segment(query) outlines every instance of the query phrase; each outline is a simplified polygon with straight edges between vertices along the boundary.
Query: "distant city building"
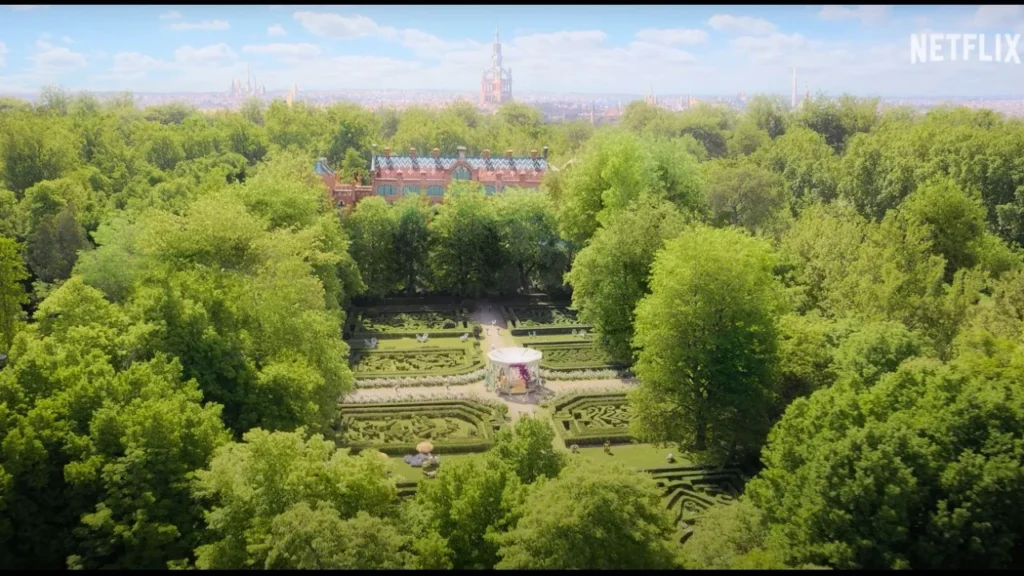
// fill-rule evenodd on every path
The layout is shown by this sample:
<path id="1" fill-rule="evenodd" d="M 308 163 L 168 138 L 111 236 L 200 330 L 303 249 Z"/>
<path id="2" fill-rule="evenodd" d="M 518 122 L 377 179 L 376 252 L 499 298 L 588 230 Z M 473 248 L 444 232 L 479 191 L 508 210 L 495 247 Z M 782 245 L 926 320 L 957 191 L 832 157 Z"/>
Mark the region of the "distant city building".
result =
<path id="1" fill-rule="evenodd" d="M 652 86 L 650 93 L 645 99 L 645 103 L 651 106 L 657 106 L 658 102 L 657 98 L 654 93 Z"/>
<path id="2" fill-rule="evenodd" d="M 499 105 L 512 101 L 512 76 L 511 69 L 503 69 L 502 64 L 502 57 L 499 33 L 496 26 L 494 39 L 491 68 L 483 72 L 481 83 L 480 98 L 480 105 Z"/>
<path id="3" fill-rule="evenodd" d="M 241 80 L 233 80 L 229 92 L 232 97 L 259 96 L 265 95 L 266 91 L 265 86 L 257 84 L 255 77 L 251 76 L 247 66 L 247 75 L 246 82 L 243 86 Z"/>
<path id="4" fill-rule="evenodd" d="M 297 96 L 297 84 L 293 83 L 292 87 L 286 95 L 285 100 L 288 107 L 291 108 Z"/>
<path id="5" fill-rule="evenodd" d="M 419 157 L 413 147 L 406 156 L 392 155 L 390 148 L 384 148 L 382 155 L 372 154 L 369 184 L 339 182 L 337 174 L 327 164 L 326 159 L 318 159 L 313 171 L 319 175 L 339 206 L 351 206 L 367 196 L 382 196 L 389 203 L 408 195 L 426 194 L 432 203 L 441 203 L 451 181 L 473 181 L 482 184 L 485 194 L 492 195 L 510 187 L 532 189 L 539 187 L 548 168 L 548 148 L 544 147 L 540 155 L 532 149 L 528 157 L 515 157 L 510 149 L 501 157 L 492 157 L 489 150 L 485 150 L 480 157 L 466 157 L 465 148 L 460 146 L 456 156 L 440 156 L 440 149 L 434 148 L 430 157 Z"/>

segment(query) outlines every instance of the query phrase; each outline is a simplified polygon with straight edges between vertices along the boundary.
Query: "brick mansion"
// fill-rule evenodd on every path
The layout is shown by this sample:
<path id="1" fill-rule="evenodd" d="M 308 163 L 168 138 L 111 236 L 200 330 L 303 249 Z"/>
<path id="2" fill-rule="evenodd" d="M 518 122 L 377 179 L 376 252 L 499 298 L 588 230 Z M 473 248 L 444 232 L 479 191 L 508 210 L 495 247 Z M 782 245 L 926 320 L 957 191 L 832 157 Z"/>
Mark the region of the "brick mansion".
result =
<path id="1" fill-rule="evenodd" d="M 544 147 L 539 155 L 536 150 L 531 150 L 528 157 L 515 157 L 510 149 L 502 157 L 493 157 L 488 149 L 479 157 L 467 157 L 465 147 L 459 146 L 456 156 L 441 156 L 438 148 L 433 149 L 430 156 L 418 156 L 415 148 L 410 149 L 408 155 L 393 155 L 390 148 L 385 147 L 382 154 L 372 153 L 369 185 L 341 182 L 338 175 L 327 164 L 326 159 L 318 159 L 314 169 L 338 205 L 351 206 L 367 196 L 382 196 L 390 203 L 403 196 L 424 194 L 433 203 L 441 203 L 449 185 L 452 181 L 465 181 L 480 182 L 486 194 L 491 195 L 509 187 L 526 188 L 538 188 L 548 168 L 548 148 Z"/>

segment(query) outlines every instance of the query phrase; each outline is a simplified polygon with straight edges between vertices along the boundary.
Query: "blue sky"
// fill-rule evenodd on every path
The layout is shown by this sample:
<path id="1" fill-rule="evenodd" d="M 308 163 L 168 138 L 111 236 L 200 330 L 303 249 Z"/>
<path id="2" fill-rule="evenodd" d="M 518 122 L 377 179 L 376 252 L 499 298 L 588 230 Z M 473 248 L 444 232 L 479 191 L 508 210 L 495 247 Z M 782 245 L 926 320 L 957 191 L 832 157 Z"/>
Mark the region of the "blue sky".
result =
<path id="1" fill-rule="evenodd" d="M 157 92 L 226 91 L 234 78 L 244 79 L 247 67 L 269 91 L 288 89 L 294 81 L 301 89 L 409 89 L 478 90 L 482 70 L 488 66 L 494 27 L 500 26 L 505 65 L 513 70 L 514 92 L 640 93 L 683 94 L 790 93 L 791 66 L 799 66 L 799 91 L 892 96 L 993 96 L 1024 92 L 1024 66 L 973 62 L 910 64 L 910 33 L 951 32 L 1015 33 L 1024 30 L 1024 7 L 1010 6 L 286 6 L 0 6 L 0 92 L 32 92 L 46 84 L 59 84 L 71 90 Z"/>

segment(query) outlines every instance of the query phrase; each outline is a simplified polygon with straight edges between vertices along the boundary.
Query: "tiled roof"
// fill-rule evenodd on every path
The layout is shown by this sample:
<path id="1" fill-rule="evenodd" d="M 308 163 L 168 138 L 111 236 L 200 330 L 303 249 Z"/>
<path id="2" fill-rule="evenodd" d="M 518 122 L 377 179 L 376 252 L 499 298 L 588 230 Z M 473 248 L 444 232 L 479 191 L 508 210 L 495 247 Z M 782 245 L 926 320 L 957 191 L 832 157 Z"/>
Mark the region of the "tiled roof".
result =
<path id="1" fill-rule="evenodd" d="M 456 157 L 439 157 L 381 156 L 374 156 L 374 167 L 388 171 L 392 170 L 433 171 L 450 170 L 458 160 Z M 548 167 L 547 161 L 542 158 L 516 157 L 517 158 L 493 157 L 486 159 L 479 157 L 468 157 L 464 160 L 473 170 L 499 171 L 508 170 L 513 166 L 517 172 L 522 172 L 534 170 L 544 172 Z"/>

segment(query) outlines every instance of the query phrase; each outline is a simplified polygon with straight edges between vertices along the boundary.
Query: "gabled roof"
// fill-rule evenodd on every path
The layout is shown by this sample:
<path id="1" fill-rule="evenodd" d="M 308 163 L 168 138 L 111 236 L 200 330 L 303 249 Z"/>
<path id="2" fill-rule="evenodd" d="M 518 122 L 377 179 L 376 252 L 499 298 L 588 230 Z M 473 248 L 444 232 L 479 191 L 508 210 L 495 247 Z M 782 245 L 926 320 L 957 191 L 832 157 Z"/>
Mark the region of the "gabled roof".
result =
<path id="1" fill-rule="evenodd" d="M 325 175 L 333 175 L 334 171 L 330 169 L 325 158 L 319 158 L 316 162 L 314 169 L 314 172 L 322 176 Z"/>
<path id="2" fill-rule="evenodd" d="M 375 155 L 372 161 L 373 167 L 388 170 L 436 171 L 449 170 L 458 162 L 458 157 L 441 157 L 435 158 L 431 156 L 423 157 Z M 500 157 L 492 157 L 488 159 L 481 157 L 466 157 L 465 161 L 473 170 L 499 171 L 513 168 L 517 171 L 521 172 L 533 170 L 542 172 L 548 169 L 547 161 L 542 158 L 516 157 L 512 158 Z"/>

